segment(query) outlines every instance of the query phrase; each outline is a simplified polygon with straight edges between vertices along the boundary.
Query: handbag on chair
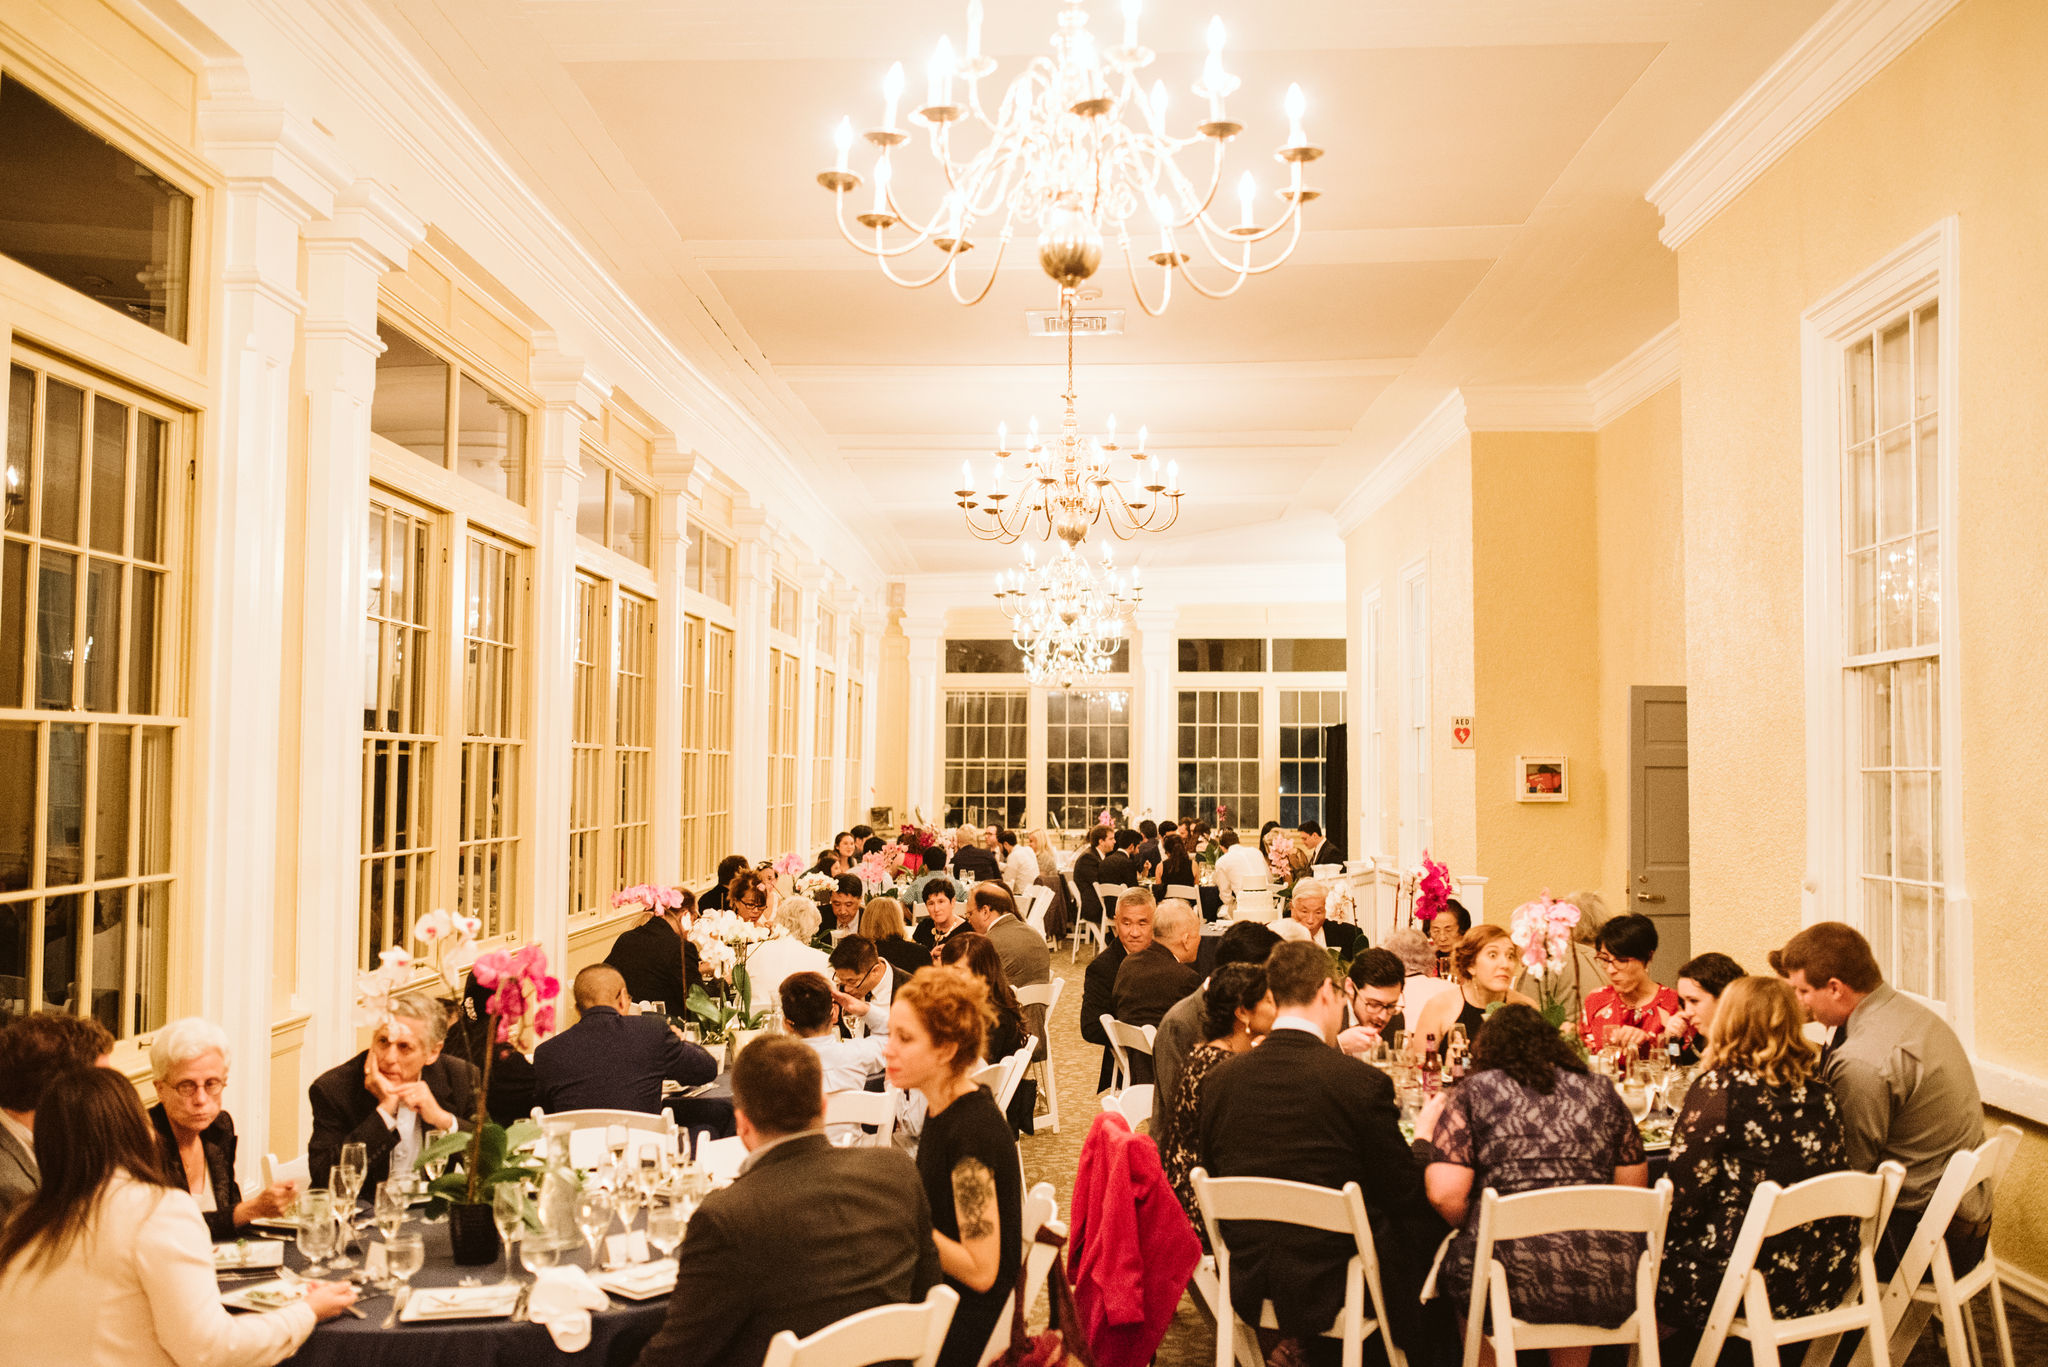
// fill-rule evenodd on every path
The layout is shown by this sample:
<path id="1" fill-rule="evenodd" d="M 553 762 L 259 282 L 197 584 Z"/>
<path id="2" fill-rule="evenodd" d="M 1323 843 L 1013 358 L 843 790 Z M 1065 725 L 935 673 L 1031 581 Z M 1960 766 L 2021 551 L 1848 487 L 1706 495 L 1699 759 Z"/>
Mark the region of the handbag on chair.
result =
<path id="1" fill-rule="evenodd" d="M 1094 1367 L 1092 1352 L 1083 1333 L 1063 1264 L 1064 1236 L 1042 1227 L 1036 1234 L 1036 1241 L 1055 1248 L 1045 1287 L 1050 1300 L 1049 1322 L 1046 1331 L 1032 1336 L 1026 1329 L 1028 1307 L 1025 1302 L 1028 1259 L 1020 1262 L 1014 1293 L 1015 1303 L 1010 1346 L 995 1359 L 990 1367 Z"/>

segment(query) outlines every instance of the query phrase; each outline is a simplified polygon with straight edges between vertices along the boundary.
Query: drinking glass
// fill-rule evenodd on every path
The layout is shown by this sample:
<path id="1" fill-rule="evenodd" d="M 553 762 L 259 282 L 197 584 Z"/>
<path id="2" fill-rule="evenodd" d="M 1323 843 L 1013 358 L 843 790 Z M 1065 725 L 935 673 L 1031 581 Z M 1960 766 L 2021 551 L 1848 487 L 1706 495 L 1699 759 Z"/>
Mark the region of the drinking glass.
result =
<path id="1" fill-rule="evenodd" d="M 505 1246 L 506 1263 L 504 1280 L 511 1280 L 514 1245 L 519 1242 L 523 1229 L 526 1203 L 524 1187 L 518 1181 L 499 1182 L 492 1190 L 492 1206 L 494 1223 Z"/>
<path id="2" fill-rule="evenodd" d="M 301 1198 L 296 1236 L 296 1246 L 301 1255 L 307 1259 L 306 1272 L 317 1272 L 325 1268 L 333 1250 L 336 1233 L 333 1202 L 330 1194 L 323 1190 L 311 1189 Z"/>
<path id="3" fill-rule="evenodd" d="M 627 1126 L 620 1124 L 607 1125 L 606 1138 L 607 1149 L 610 1155 L 612 1172 L 616 1181 L 627 1146 L 629 1134 Z"/>
<path id="4" fill-rule="evenodd" d="M 613 1202 L 624 1230 L 630 1232 L 637 1216 L 645 1201 L 644 1192 L 635 1181 L 623 1178 L 619 1182 L 613 1196 Z"/>
<path id="5" fill-rule="evenodd" d="M 577 1197 L 575 1216 L 578 1227 L 590 1249 L 590 1265 L 594 1270 L 602 1266 L 599 1250 L 603 1237 L 609 1230 L 614 1212 L 612 1197 L 600 1188 L 586 1187 Z"/>
<path id="6" fill-rule="evenodd" d="M 379 1232 L 387 1242 L 398 1233 L 408 1213 L 411 1197 L 411 1184 L 402 1179 L 391 1179 L 380 1184 L 375 1195 L 374 1216 Z"/>
<path id="7" fill-rule="evenodd" d="M 367 1175 L 368 1165 L 366 1144 L 352 1141 L 341 1146 L 340 1154 L 330 1179 L 330 1184 L 338 1202 L 351 1207 L 360 1193 Z"/>
<path id="8" fill-rule="evenodd" d="M 402 1285 L 409 1284 L 410 1279 L 422 1268 L 424 1261 L 424 1240 L 418 1232 L 401 1234 L 386 1242 L 387 1268 L 392 1278 Z"/>
<path id="9" fill-rule="evenodd" d="M 650 1245 L 665 1259 L 673 1255 L 683 1239 L 684 1223 L 682 1213 L 672 1201 L 656 1200 L 647 1210 L 647 1238 Z"/>
<path id="10" fill-rule="evenodd" d="M 644 1144 L 639 1151 L 637 1181 L 644 1198 L 650 1199 L 662 1186 L 665 1153 L 661 1146 L 654 1144 Z"/>
<path id="11" fill-rule="evenodd" d="M 537 1276 L 540 1271 L 555 1266 L 560 1256 L 561 1248 L 557 1241 L 543 1231 L 523 1237 L 519 1245 L 519 1255 L 521 1264 L 529 1274 Z"/>
<path id="12" fill-rule="evenodd" d="M 1689 1070 L 1681 1068 L 1672 1072 L 1665 1082 L 1664 1089 L 1665 1104 L 1670 1111 L 1675 1116 L 1683 1105 L 1691 1084 L 1691 1076 Z"/>
<path id="13" fill-rule="evenodd" d="M 1622 1098 L 1635 1120 L 1640 1124 L 1649 1112 L 1654 1089 L 1638 1078 L 1632 1076 L 1623 1080 L 1620 1089 Z"/>

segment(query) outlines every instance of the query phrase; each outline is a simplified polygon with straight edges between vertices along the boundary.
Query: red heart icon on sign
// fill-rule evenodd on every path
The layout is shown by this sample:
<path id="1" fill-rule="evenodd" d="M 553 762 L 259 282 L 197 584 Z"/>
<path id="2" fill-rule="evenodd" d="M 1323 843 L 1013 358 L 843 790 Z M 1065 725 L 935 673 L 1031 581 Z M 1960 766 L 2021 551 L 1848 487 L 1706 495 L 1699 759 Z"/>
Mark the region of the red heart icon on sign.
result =
<path id="1" fill-rule="evenodd" d="M 1454 729 L 1454 736 L 1457 743 L 1463 744 L 1469 740 L 1471 735 L 1471 728 L 1467 727 L 1458 727 Z"/>

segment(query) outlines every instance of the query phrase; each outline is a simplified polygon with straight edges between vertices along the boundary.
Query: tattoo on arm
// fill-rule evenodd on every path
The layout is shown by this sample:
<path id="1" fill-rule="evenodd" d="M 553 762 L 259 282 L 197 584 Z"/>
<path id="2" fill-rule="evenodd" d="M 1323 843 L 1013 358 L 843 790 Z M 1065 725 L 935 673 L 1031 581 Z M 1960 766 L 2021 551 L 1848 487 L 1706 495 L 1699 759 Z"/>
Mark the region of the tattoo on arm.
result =
<path id="1" fill-rule="evenodd" d="M 955 1167 L 952 1176 L 953 1190 L 961 1240 L 965 1241 L 989 1237 L 997 1232 L 997 1197 L 991 1172 L 983 1163 L 973 1158 L 963 1158 Z"/>

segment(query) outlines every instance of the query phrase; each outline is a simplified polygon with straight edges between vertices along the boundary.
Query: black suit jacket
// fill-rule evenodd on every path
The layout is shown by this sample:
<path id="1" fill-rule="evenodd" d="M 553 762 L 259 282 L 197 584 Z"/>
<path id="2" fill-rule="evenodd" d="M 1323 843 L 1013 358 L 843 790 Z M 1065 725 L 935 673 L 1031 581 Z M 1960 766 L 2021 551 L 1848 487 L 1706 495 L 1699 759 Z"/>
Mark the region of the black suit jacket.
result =
<path id="1" fill-rule="evenodd" d="M 1347 861 L 1344 851 L 1326 836 L 1323 844 L 1310 855 L 1311 864 L 1342 864 Z"/>
<path id="2" fill-rule="evenodd" d="M 762 1154 L 731 1186 L 707 1195 L 691 1219 L 679 1256 L 677 1281 L 663 1325 L 639 1356 L 638 1367 L 706 1367 L 761 1363 L 775 1334 L 786 1328 L 801 1338 L 850 1315 L 885 1304 L 918 1301 L 941 1277 L 929 1208 L 915 1165 L 898 1149 L 834 1148 L 821 1133 L 789 1139 Z"/>
<path id="3" fill-rule="evenodd" d="M 1095 881 L 1127 887 L 1138 886 L 1140 882 L 1138 866 L 1129 851 L 1113 851 L 1102 859 L 1100 871 Z M 1107 908 L 1109 914 L 1114 915 L 1114 908 Z"/>
<path id="4" fill-rule="evenodd" d="M 1373 1228 L 1393 1338 L 1412 1352 L 1421 1322 L 1419 1296 L 1431 1259 L 1447 1228 L 1425 1200 L 1422 1166 L 1401 1136 L 1395 1090 L 1387 1076 L 1303 1031 L 1276 1029 L 1260 1047 L 1217 1064 L 1204 1081 L 1200 1094 L 1199 1154 L 1211 1176 L 1280 1178 L 1334 1188 L 1357 1181 Z M 1345 1267 L 1355 1249 L 1351 1237 L 1247 1220 L 1224 1226 L 1232 1258 L 1232 1300 L 1240 1315 L 1250 1318 L 1270 1299 L 1283 1335 L 1318 1335 L 1332 1323 L 1343 1304 Z"/>
<path id="5" fill-rule="evenodd" d="M 1080 901 L 1079 915 L 1083 921 L 1099 922 L 1103 920 L 1103 909 L 1095 890 L 1095 883 L 1107 881 L 1102 875 L 1103 857 L 1092 847 L 1085 850 L 1076 858 L 1072 871 L 1073 880 L 1077 888 Z"/>
<path id="6" fill-rule="evenodd" d="M 308 1150 L 311 1185 L 324 1186 L 345 1142 L 364 1142 L 368 1153 L 368 1167 L 363 1190 L 370 1193 L 389 1176 L 389 1159 L 398 1135 L 377 1113 L 377 1104 L 363 1082 L 367 1055 L 367 1050 L 317 1077 L 308 1089 L 313 1121 Z M 421 1078 L 436 1099 L 465 1128 L 473 1124 L 478 1071 L 463 1060 L 445 1052 L 422 1070 Z"/>
<path id="7" fill-rule="evenodd" d="M 1104 950 L 1097 953 L 1085 970 L 1081 1010 L 1081 1033 L 1085 1041 L 1103 1046 L 1098 1092 L 1108 1088 L 1114 1076 L 1113 1056 L 1100 1020 L 1102 1014 L 1114 1015 L 1114 990 L 1118 971 L 1128 956 L 1121 942 L 1112 936 Z"/>
<path id="8" fill-rule="evenodd" d="M 1117 971 L 1113 987 L 1113 1016 L 1121 1023 L 1136 1026 L 1157 1026 L 1167 1011 L 1202 984 L 1202 977 L 1194 967 L 1181 963 L 1167 947 L 1156 942 L 1140 953 L 1126 958 Z M 1150 1055 L 1131 1055 L 1132 1084 L 1146 1084 L 1154 1081 Z"/>
<path id="9" fill-rule="evenodd" d="M 199 1136 L 216 1206 L 214 1211 L 203 1214 L 211 1238 L 217 1243 L 237 1237 L 233 1213 L 243 1198 L 235 1176 L 237 1141 L 231 1116 L 224 1109 Z M 149 1107 L 148 1118 L 157 1139 L 166 1176 L 183 1191 L 190 1188 L 169 1119 L 162 1104 Z"/>
<path id="10" fill-rule="evenodd" d="M 1370 945 L 1363 931 L 1358 926 L 1326 920 L 1321 928 L 1325 945 L 1330 949 L 1347 958 Z"/>
<path id="11" fill-rule="evenodd" d="M 577 1025 L 539 1043 L 534 1056 L 534 1101 L 546 1112 L 597 1108 L 620 1109 L 656 1114 L 662 1109 L 662 1085 L 665 1079 L 690 1088 L 714 1080 L 718 1066 L 705 1049 L 677 1038 L 665 1021 L 649 1016 L 622 1016 L 612 1007 L 596 1006 L 584 1011 Z"/>
<path id="12" fill-rule="evenodd" d="M 634 1001 L 656 1001 L 665 1003 L 668 1016 L 686 1018 L 689 984 L 696 980 L 695 947 L 688 944 L 662 916 L 654 915 L 638 926 L 619 935 L 604 962 L 620 972 Z"/>
<path id="13" fill-rule="evenodd" d="M 995 853 L 981 846 L 974 846 L 956 850 L 952 860 L 952 869 L 955 879 L 965 885 L 980 881 L 1001 881 L 1001 865 Z M 960 900 L 965 901 L 967 886 L 962 886 Z"/>
<path id="14" fill-rule="evenodd" d="M 878 953 L 894 970 L 896 982 L 903 982 L 923 968 L 931 966 L 930 947 L 911 939 L 891 937 L 876 942 Z"/>

